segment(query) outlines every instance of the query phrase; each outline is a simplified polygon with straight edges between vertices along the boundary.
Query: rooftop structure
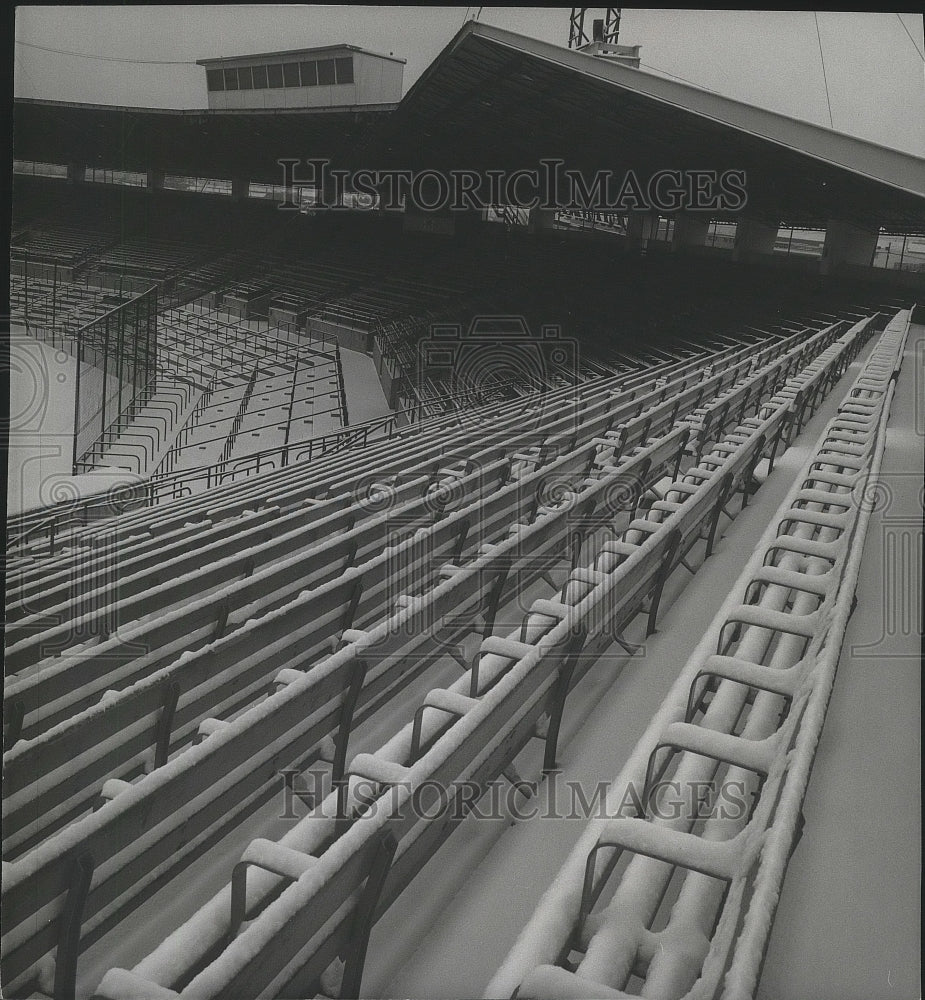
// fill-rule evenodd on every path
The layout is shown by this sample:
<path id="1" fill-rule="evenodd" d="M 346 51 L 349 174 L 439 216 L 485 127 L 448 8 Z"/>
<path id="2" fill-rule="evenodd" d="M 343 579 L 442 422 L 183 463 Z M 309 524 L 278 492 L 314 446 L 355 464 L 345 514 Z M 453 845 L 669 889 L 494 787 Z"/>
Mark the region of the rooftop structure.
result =
<path id="1" fill-rule="evenodd" d="M 401 98 L 405 60 L 391 55 L 380 55 L 355 46 L 346 44 L 198 60 L 205 69 L 209 109 L 249 109 L 347 107 L 398 102 Z"/>

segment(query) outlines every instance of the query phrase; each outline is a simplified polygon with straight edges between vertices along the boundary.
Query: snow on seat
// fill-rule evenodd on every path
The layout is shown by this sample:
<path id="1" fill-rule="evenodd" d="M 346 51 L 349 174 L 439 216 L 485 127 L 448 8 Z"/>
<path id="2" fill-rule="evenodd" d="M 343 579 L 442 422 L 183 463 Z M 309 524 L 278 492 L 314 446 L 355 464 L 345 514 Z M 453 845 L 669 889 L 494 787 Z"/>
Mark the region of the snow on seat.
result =
<path id="1" fill-rule="evenodd" d="M 667 726 L 652 754 L 654 755 L 659 749 L 668 748 L 678 752 L 690 752 L 705 756 L 766 775 L 780 751 L 780 741 L 777 734 L 762 740 L 753 740 L 712 730 L 686 722 L 673 722 Z"/>
<path id="2" fill-rule="evenodd" d="M 494 635 L 483 640 L 479 652 L 479 656 L 496 656 L 508 661 L 517 661 L 533 652 L 535 647 L 529 643 Z"/>
<path id="3" fill-rule="evenodd" d="M 845 513 L 838 514 L 826 511 L 817 511 L 799 507 L 791 507 L 781 515 L 778 524 L 780 530 L 786 531 L 788 525 L 799 524 L 815 526 L 840 530 L 844 530 L 849 520 Z"/>
<path id="4" fill-rule="evenodd" d="M 813 503 L 838 507 L 847 510 L 856 502 L 851 493 L 839 493 L 813 488 L 803 488 L 795 496 L 795 502 L 804 503 Z"/>
<path id="5" fill-rule="evenodd" d="M 216 732 L 210 738 L 154 772 L 100 810 L 100 823 L 108 824 L 118 816 L 124 818 L 117 824 L 98 828 L 84 823 L 66 839 L 76 847 L 85 845 L 92 850 L 120 850 L 137 842 L 146 829 L 144 815 L 165 817 L 169 805 L 177 802 L 184 815 L 177 816 L 177 823 L 186 826 L 181 838 L 192 838 L 205 831 L 197 826 L 204 811 L 192 805 L 202 796 L 214 813 L 221 812 L 222 805 L 231 802 L 228 781 L 231 770 L 238 769 L 242 786 L 235 794 L 242 794 L 245 787 L 252 792 L 268 779 L 267 766 L 278 768 L 287 753 L 295 758 L 323 742 L 340 720 L 343 693 L 353 675 L 351 665 L 363 657 L 363 640 L 344 648 L 319 664 L 319 669 L 293 681 Z M 245 677 L 261 677 L 260 683 L 267 685 L 292 656 L 304 649 L 305 637 L 317 623 L 305 624 L 308 608 L 314 615 L 319 597 L 317 592 L 311 592 L 311 598 L 298 598 L 286 606 L 283 614 L 279 609 L 244 623 L 238 631 L 212 641 L 206 653 L 184 663 L 182 671 L 158 673 L 157 683 L 172 675 L 180 679 L 198 669 L 203 695 L 197 694 L 200 714 L 207 701 L 206 688 L 213 685 L 225 688 L 224 698 L 237 697 L 233 691 Z M 511 684 L 511 702 L 504 701 L 504 711 L 514 711 L 523 695 L 534 699 L 536 714 L 545 710 L 547 690 L 557 673 L 536 673 L 548 687 L 538 686 L 535 677 L 527 687 L 520 687 L 529 664 L 558 664 L 561 647 L 553 643 L 547 648 L 508 638 L 498 654 L 517 663 L 499 682 L 499 703 L 491 706 L 492 712 L 500 711 L 504 685 Z M 654 543 L 620 576 L 630 580 L 630 574 L 640 574 L 640 579 L 658 569 L 658 555 L 661 551 Z M 338 599 L 347 606 L 351 601 L 340 578 L 329 584 L 332 616 Z M 463 593 L 474 573 L 463 571 L 441 585 Z M 133 871 L 143 876 L 151 860 L 140 855 L 129 859 Z M 599 581 L 600 594 L 589 600 L 588 611 L 602 599 L 604 589 L 617 586 L 607 573 L 608 579 Z M 169 849 L 181 853 L 188 850 L 188 839 L 169 840 Z M 190 710 L 182 725 L 195 728 L 204 716 Z M 453 730 L 465 731 L 478 710 L 473 707 Z M 125 690 L 106 709 L 128 705 L 129 692 Z M 42 856 L 48 861 L 65 838 L 53 845 L 50 840 Z M 564 529 L 567 524 L 567 511 L 549 514 Z M 94 920 L 100 901 L 93 896 L 86 914 Z M 535 719 L 524 721 L 524 738 L 532 738 Z M 421 612 L 423 605 L 395 612 L 409 618 Z M 550 522 L 546 520 L 535 536 L 544 543 L 553 536 L 543 534 Z M 673 405 L 665 405 L 660 419 L 670 423 Z M 595 417 L 597 433 L 603 421 L 612 417 L 602 411 Z M 120 906 L 131 905 L 130 891 L 118 900 Z M 225 677 L 226 670 L 238 670 L 238 678 Z M 703 516 L 694 504 L 691 520 Z M 275 740 L 273 747 L 265 746 L 268 734 Z M 668 531 L 663 529 L 659 544 L 664 544 Z M 639 592 L 635 583 L 631 589 L 634 601 Z M 44 897 L 41 892 L 30 898 L 38 901 Z M 526 520 L 525 532 L 534 528 Z M 553 660 L 542 658 L 555 653 Z M 583 482 L 582 489 L 593 487 Z"/>
<path id="6" fill-rule="evenodd" d="M 479 700 L 462 694 L 458 692 L 442 688 L 434 688 L 429 691 L 422 707 L 434 709 L 461 717 L 478 704 Z"/>
<path id="7" fill-rule="evenodd" d="M 804 614 L 797 614 L 760 606 L 742 604 L 731 610 L 727 618 L 725 628 L 721 631 L 718 643 L 722 652 L 723 639 L 729 626 L 749 626 L 790 635 L 799 636 L 809 640 L 815 634 L 823 617 L 820 611 Z"/>
<path id="8" fill-rule="evenodd" d="M 805 663 L 800 663 L 788 668 L 773 667 L 736 657 L 714 654 L 706 659 L 702 667 L 691 682 L 684 722 L 691 722 L 700 708 L 703 693 L 713 680 L 729 680 L 755 689 L 781 695 L 788 704 L 792 702 L 806 675 Z"/>
<path id="9" fill-rule="evenodd" d="M 625 850 L 729 882 L 738 874 L 743 865 L 741 845 L 737 840 L 714 841 L 647 820 L 635 818 L 620 818 L 608 822 L 598 837 L 595 851 L 589 857 L 586 872 L 593 876 L 595 852 L 607 847 Z M 586 876 L 586 887 L 590 887 Z"/>
<path id="10" fill-rule="evenodd" d="M 229 725 L 229 721 L 213 718 L 206 718 L 199 723 L 196 734 L 193 741 L 193 745 L 198 745 L 202 740 L 206 739 Z"/>
<path id="11" fill-rule="evenodd" d="M 777 553 L 792 553 L 813 558 L 820 558 L 834 564 L 844 550 L 846 542 L 843 538 L 827 540 L 800 538 L 783 534 L 779 534 L 772 544 L 768 546 L 764 556 L 766 560 L 773 559 Z"/>
<path id="12" fill-rule="evenodd" d="M 293 882 L 297 881 L 307 872 L 319 863 L 319 859 L 312 855 L 297 851 L 282 844 L 262 838 L 252 840 L 233 869 L 232 876 L 229 925 L 229 935 L 235 937 L 246 918 L 247 906 L 247 875 L 249 867 L 257 867 L 272 874 L 281 876 Z"/>
<path id="13" fill-rule="evenodd" d="M 530 972 L 516 990 L 517 1000 L 632 1000 L 634 995 L 589 980 L 577 974 L 555 966 L 544 965 L 537 967 Z M 135 1000 L 127 996 L 123 1000 Z M 161 1000 L 157 996 L 151 1000 Z"/>
<path id="14" fill-rule="evenodd" d="M 125 969 L 111 969 L 95 991 L 94 1000 L 178 1000 L 180 993 L 158 984 Z"/>
<path id="15" fill-rule="evenodd" d="M 630 556 L 638 550 L 639 546 L 630 542 L 621 540 L 605 541 L 601 547 L 603 552 L 625 558 Z"/>
<path id="16" fill-rule="evenodd" d="M 569 956 L 573 975 L 601 984 L 602 990 L 624 985 L 630 973 L 640 977 L 642 993 L 682 995 L 699 977 L 703 995 L 718 995 L 730 954 L 745 966 L 761 959 L 788 854 L 780 845 L 792 848 L 794 812 L 788 805 L 786 829 L 780 830 L 773 864 L 779 865 L 765 883 L 762 909 L 745 906 L 770 852 L 757 853 L 763 831 L 775 836 L 774 820 L 782 786 L 790 779 L 794 761 L 782 751 L 795 744 L 806 749 L 802 781 L 806 779 L 829 695 L 833 665 L 822 682 L 820 658 L 837 659 L 852 593 L 844 585 L 843 571 L 856 537 L 851 527 L 862 515 L 857 506 L 841 507 L 842 493 L 824 500 L 809 492 L 804 499 L 824 507 L 840 506 L 843 515 L 800 520 L 795 498 L 812 480 L 811 464 L 825 442 L 825 432 L 714 621 L 613 787 L 623 790 L 640 782 L 642 766 L 652 773 L 653 752 L 661 746 L 683 749 L 675 776 L 682 783 L 711 773 L 696 763 L 700 754 L 727 762 L 735 779 L 748 770 L 766 779 L 752 809 L 733 826 L 714 810 L 696 817 L 702 836 L 676 821 L 615 820 L 590 827 L 492 983 L 487 995 L 510 995 L 511 986 L 528 982 L 532 971 L 556 955 Z M 660 870 L 630 861 L 607 909 L 595 917 L 585 934 L 580 928 L 591 907 L 595 847 L 610 837 L 620 847 L 726 881 L 730 890 L 718 894 L 695 875 L 685 877 L 665 908 L 666 927 L 658 933 L 658 963 L 638 932 L 656 917 L 668 883 Z M 713 650 L 730 625 L 746 630 L 737 656 L 717 656 Z M 752 923 L 750 944 L 737 956 L 735 938 L 743 919 Z M 871 354 L 898 352 L 902 340 L 887 332 Z M 803 638 L 806 642 L 771 641 L 759 633 L 767 628 Z M 820 559 L 827 568 L 823 573 L 801 572 L 808 559 Z M 580 868 L 586 872 L 578 915 L 574 911 Z M 876 451 L 869 451 L 859 472 L 871 475 Z M 568 997 L 569 976 L 551 973 Z M 781 708 L 799 697 L 800 709 L 794 713 Z M 840 369 L 849 349 L 831 356 Z M 573 965 L 569 952 L 585 951 L 585 957 Z M 728 777 L 711 778 L 716 793 Z M 757 604 L 742 604 L 750 589 Z M 882 434 L 883 418 L 869 433 Z M 815 730 L 800 743 L 804 726 Z M 704 705 L 706 686 L 711 689 L 710 701 Z M 605 871 L 615 872 L 616 860 Z M 692 721 L 702 711 L 702 723 Z"/>
<path id="17" fill-rule="evenodd" d="M 571 579 L 576 582 L 588 584 L 595 586 L 601 583 L 607 578 L 607 574 L 601 572 L 597 570 L 585 567 L 576 567 L 571 574 Z"/>

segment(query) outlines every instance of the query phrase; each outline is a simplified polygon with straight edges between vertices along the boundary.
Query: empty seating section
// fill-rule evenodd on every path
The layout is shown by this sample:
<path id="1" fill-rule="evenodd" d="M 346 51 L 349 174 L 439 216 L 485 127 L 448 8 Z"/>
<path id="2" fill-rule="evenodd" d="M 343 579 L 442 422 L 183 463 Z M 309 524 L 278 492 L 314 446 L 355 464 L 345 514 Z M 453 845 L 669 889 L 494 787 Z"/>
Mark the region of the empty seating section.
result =
<path id="1" fill-rule="evenodd" d="M 902 311 L 891 321 L 816 444 L 737 582 L 610 789 L 612 803 L 635 803 L 591 822 L 486 992 L 489 997 L 628 997 L 629 981 L 646 996 L 740 998 L 754 995 L 786 867 L 803 825 L 801 807 L 826 711 L 856 584 L 887 423 L 910 315 Z M 659 808 L 659 797 L 667 788 L 697 789 L 680 812 Z"/>
<path id="2" fill-rule="evenodd" d="M 11 241 L 11 256 L 14 261 L 44 262 L 59 265 L 62 270 L 60 277 L 71 276 L 74 270 L 109 246 L 118 242 L 122 230 L 115 203 L 102 203 L 91 195 L 84 200 L 73 199 L 59 192 L 54 196 L 41 184 L 33 190 L 31 184 L 17 182 L 16 187 L 16 212 L 22 213 L 21 220 L 14 223 Z"/>
<path id="3" fill-rule="evenodd" d="M 662 559 L 678 533 L 684 505 L 692 522 L 704 529 L 715 506 L 726 498 L 727 475 L 739 481 L 766 439 L 763 434 L 792 410 L 790 392 L 768 402 L 772 413 L 752 426 L 736 455 L 718 451 L 711 487 L 695 473 L 696 490 L 667 521 L 657 545 L 647 544 L 649 558 L 620 562 L 604 535 L 586 556 L 551 543 L 550 522 L 571 519 L 582 500 L 606 497 L 606 488 L 654 459 L 653 448 L 631 449 L 624 462 L 595 470 L 600 455 L 612 453 L 616 436 L 596 440 L 595 462 L 584 470 L 605 473 L 583 480 L 589 492 L 577 491 L 571 502 L 538 507 L 533 525 L 517 521 L 506 544 L 481 546 L 478 566 L 446 565 L 436 590 L 400 599 L 392 628 L 349 630 L 341 637 L 345 645 L 323 665 L 345 669 L 344 684 L 360 676 L 358 706 L 366 689 L 384 686 L 383 668 L 400 664 L 409 654 L 408 631 L 412 622 L 442 623 L 474 598 L 485 614 L 471 619 L 485 637 L 471 667 L 448 689 L 433 689 L 406 725 L 375 754 L 360 754 L 345 770 L 335 741 L 333 791 L 278 843 L 257 840 L 245 848 L 228 885 L 133 970 L 112 972 L 102 983 L 97 995 L 118 998 L 138 990 L 164 995 L 217 996 L 233 987 L 249 994 L 307 995 L 322 984 L 325 967 L 340 951 L 346 962 L 339 983 L 337 966 L 327 977 L 325 992 L 356 989 L 367 924 L 393 900 L 453 828 L 445 808 L 431 814 L 432 800 L 411 809 L 415 789 L 485 784 L 502 773 L 517 751 L 535 735 L 546 741 L 546 764 L 554 766 L 557 724 L 568 689 L 589 666 L 589 654 L 621 615 L 631 615 L 660 584 Z M 537 600 L 522 625 L 507 637 L 494 635 L 493 602 L 484 580 L 503 587 L 519 556 L 528 561 L 544 551 L 555 553 L 545 568 L 563 560 L 573 567 L 555 600 Z M 857 329 L 799 380 L 804 386 L 830 365 L 840 365 L 859 337 Z M 284 669 L 278 676 L 280 702 L 303 695 L 310 682 Z M 657 478 L 677 460 L 677 431 L 657 465 Z M 591 530 L 614 518 L 605 506 L 586 526 Z M 337 902 L 351 900 L 367 881 L 355 909 L 337 911 Z M 247 715 L 226 727 L 208 727 L 209 733 L 229 736 Z M 427 641 L 447 641 L 450 635 L 427 633 Z M 279 935 L 282 925 L 299 928 L 298 934 Z M 644 474 L 638 482 L 640 495 L 649 484 Z M 446 612 L 431 609 L 442 600 Z M 368 899 L 371 884 L 379 898 Z"/>
<path id="4" fill-rule="evenodd" d="M 251 324 L 227 321 L 214 312 L 183 309 L 166 311 L 160 318 L 161 345 L 173 364 L 197 379 L 202 391 L 197 403 L 155 471 L 162 474 L 216 464 L 233 469 L 241 457 L 338 431 L 347 422 L 337 344 L 322 345 L 280 326 L 254 330 Z"/>
<path id="5" fill-rule="evenodd" d="M 73 343 L 79 330 L 95 319 L 129 299 L 129 295 L 93 283 L 81 284 L 45 278 L 30 277 L 27 282 L 23 277 L 13 274 L 10 280 L 10 302 L 13 321 L 26 325 L 30 334 L 37 338 L 73 351 Z"/>
<path id="6" fill-rule="evenodd" d="M 400 238 L 374 220 L 354 220 L 356 227 L 333 228 L 323 220 L 281 213 L 256 204 L 229 205 L 167 192 L 151 195 L 84 189 L 78 198 L 62 198 L 59 210 L 24 221 L 18 235 L 48 233 L 53 244 L 56 226 L 87 234 L 86 252 L 55 300 L 86 296 L 79 288 L 111 289 L 113 294 L 138 292 L 140 282 L 157 281 L 159 298 L 174 314 L 161 317 L 171 365 L 164 378 L 184 380 L 190 398 L 181 422 L 189 434 L 204 409 L 216 366 L 181 342 L 179 307 L 233 324 L 263 321 L 268 339 L 286 330 L 320 342 L 321 352 L 335 353 L 334 332 L 353 330 L 377 361 L 391 406 L 414 419 L 453 411 L 461 403 L 495 401 L 562 384 L 577 371 L 583 378 L 639 369 L 634 345 L 643 341 L 649 350 L 686 351 L 704 335 L 715 336 L 733 324 L 743 297 L 735 285 L 665 266 L 666 272 L 621 261 L 619 308 L 614 308 L 613 265 L 595 248 L 548 246 L 525 243 L 512 255 L 503 241 L 489 240 L 477 249 L 447 241 L 432 243 Z M 228 435 L 219 427 L 183 456 L 156 438 L 148 421 L 141 432 L 111 448 L 110 463 L 146 473 L 203 470 L 184 481 L 196 490 L 226 475 L 229 460 L 236 475 L 266 464 L 240 461 L 247 456 L 334 435 L 345 423 L 331 392 L 311 399 L 303 377 L 284 405 L 269 399 L 265 420 L 237 431 L 230 455 L 223 458 Z M 559 324 L 573 348 L 565 372 L 543 361 L 541 379 L 485 377 L 474 393 L 420 367 L 416 342 L 438 321 L 521 314 L 534 338 L 546 326 Z M 97 313 L 76 310 L 73 322 L 48 305 L 48 269 L 27 278 L 30 320 L 73 329 Z M 776 328 L 780 289 L 747 290 L 749 310 L 762 335 Z M 669 280 L 678 296 L 664 297 L 657 290 Z M 281 465 L 293 457 L 289 451 L 267 459 Z M 148 496 L 164 495 L 156 480 Z M 154 453 L 140 442 L 155 437 Z M 341 445 L 334 440 L 311 454 Z M 197 328 L 206 345 L 213 339 Z M 816 295 L 811 308 L 823 307 Z"/>
<path id="7" fill-rule="evenodd" d="M 126 920 L 151 919 L 154 892 L 165 884 L 197 906 L 145 942 L 149 954 L 101 979 L 98 998 L 359 994 L 370 929 L 499 776 L 518 783 L 517 755 L 537 740 L 546 774 L 553 769 L 569 694 L 606 650 L 637 651 L 638 617 L 654 631 L 666 582 L 680 568 L 691 576 L 871 336 L 882 330 L 889 303 L 855 302 L 844 289 L 776 285 L 747 274 L 719 277 L 691 262 L 612 260 L 594 247 L 545 241 L 421 241 L 397 237 L 378 219 L 345 224 L 178 196 L 88 191 L 54 206 L 39 198 L 14 230 L 13 305 L 39 336 L 66 346 L 83 325 L 153 281 L 158 284 L 158 377 L 127 426 L 103 440 L 92 460 L 145 475 L 138 487 L 13 519 L 8 563 L 4 717 L 3 976 L 9 995 L 73 996 L 83 952 Z M 641 789 L 637 813 L 591 824 L 488 991 L 494 997 L 625 996 L 632 978 L 662 996 L 741 996 L 753 989 L 790 849 L 850 604 L 867 514 L 852 498 L 876 471 L 909 314 L 893 319 L 732 593 L 613 787 Z M 470 385 L 424 361 L 419 341 L 451 323 L 459 344 L 503 342 L 518 322 L 540 363 L 500 375 L 487 363 Z M 363 425 L 349 425 L 338 341 L 371 353 L 394 413 Z M 655 807 L 667 780 L 744 788 L 748 809 L 733 819 L 708 811 L 666 821 Z M 278 840 L 254 836 L 285 776 L 296 779 L 311 767 L 325 776 Z M 555 361 L 539 347 L 550 330 L 561 340 Z M 190 206 L 182 227 L 158 205 Z M 196 881 L 207 862 L 214 873 L 204 894 Z"/>
<path id="8" fill-rule="evenodd" d="M 11 538 L 31 547 L 32 554 L 54 548 L 66 540 L 70 525 L 86 523 L 109 515 L 113 508 L 156 502 L 160 499 L 187 495 L 199 489 L 260 472 L 262 468 L 276 468 L 329 451 L 336 451 L 356 443 L 364 444 L 373 439 L 399 436 L 405 432 L 394 416 L 353 427 L 346 433 L 311 438 L 304 446 L 286 444 L 282 450 L 259 452 L 255 460 L 238 459 L 186 473 L 172 473 L 178 453 L 187 443 L 201 412 L 211 399 L 208 384 L 196 404 L 196 409 L 188 418 L 161 467 L 168 475 L 159 472 L 144 488 L 125 492 L 125 500 L 107 496 L 102 502 L 93 500 L 82 503 L 63 505 L 60 511 L 49 511 L 47 517 L 28 517 L 11 524 L 9 533 Z M 166 327 L 164 357 L 174 357 L 174 367 L 182 371 L 189 370 L 201 382 L 216 374 L 217 361 L 210 368 L 201 358 L 193 359 L 185 352 L 181 358 L 176 353 L 169 329 L 176 326 L 176 318 L 168 314 L 161 324 L 162 330 Z M 650 373 L 643 364 L 624 368 L 624 385 L 631 378 L 648 378 Z M 189 338 L 191 329 L 195 332 L 196 317 L 185 317 L 178 338 Z M 233 355 L 222 345 L 217 356 L 219 361 L 241 361 L 241 355 Z M 664 366 L 681 363 L 665 353 L 653 356 Z M 728 345 L 735 342 L 729 338 L 717 337 L 709 341 L 717 345 Z M 458 417 L 444 417 L 444 423 L 459 425 Z M 681 358 L 693 356 L 694 352 L 687 351 L 677 354 Z M 439 420 L 431 425 L 434 432 L 442 424 Z M 206 339 L 203 352 L 208 356 L 209 344 Z M 245 338 L 251 337 L 246 328 L 242 332 Z M 195 364 L 199 367 L 183 368 Z M 752 334 L 745 339 L 755 339 Z"/>
<path id="9" fill-rule="evenodd" d="M 79 953 L 222 838 L 231 843 L 227 886 L 131 970 L 113 970 L 98 988 L 100 997 L 307 994 L 322 987 L 356 996 L 369 929 L 456 825 L 442 813 L 429 820 L 410 806 L 418 786 L 473 781 L 480 789 L 506 771 L 521 747 L 539 737 L 551 769 L 568 692 L 613 642 L 632 648 L 623 631 L 642 612 L 653 629 L 665 580 L 678 566 L 691 571 L 757 486 L 756 463 L 774 464 L 880 322 L 870 311 L 817 309 L 737 335 L 704 305 L 696 336 L 664 335 L 635 353 L 594 362 L 585 381 L 470 408 L 470 423 L 442 415 L 346 450 L 65 530 L 62 548 L 26 550 L 8 574 L 4 784 L 4 982 L 16 995 L 46 981 L 52 953 L 56 996 L 72 990 Z M 337 351 L 285 325 L 231 316 L 217 293 L 158 316 L 164 364 L 195 388 L 178 410 L 176 444 L 158 454 L 166 474 L 329 433 L 345 422 Z M 283 305 L 362 323 L 466 294 L 466 276 L 422 298 L 411 280 L 382 281 L 371 258 L 358 288 L 319 267 L 318 283 L 298 288 L 274 281 Z M 280 841 L 234 839 L 234 830 L 279 791 L 279 772 L 326 763 L 328 789 Z M 825 514 L 849 467 L 864 473 L 860 450 L 844 436 L 871 434 L 884 407 L 879 386 L 859 385 L 856 413 L 843 413 L 838 472 L 814 471 L 805 504 Z M 378 752 L 348 759 L 351 730 L 389 704 L 399 725 Z M 401 692 L 459 646 L 459 679 L 411 706 Z M 706 679 L 683 730 L 668 735 L 697 747 L 695 721 L 725 685 Z M 792 587 L 794 569 L 772 564 L 744 600 Z M 725 872 L 726 854 L 708 849 L 700 870 Z M 227 289 L 262 291 L 267 275 L 255 273 Z M 808 518 L 813 531 L 834 532 L 825 515 Z M 737 631 L 770 627 L 743 614 Z M 729 336 L 705 336 L 713 319 Z"/>

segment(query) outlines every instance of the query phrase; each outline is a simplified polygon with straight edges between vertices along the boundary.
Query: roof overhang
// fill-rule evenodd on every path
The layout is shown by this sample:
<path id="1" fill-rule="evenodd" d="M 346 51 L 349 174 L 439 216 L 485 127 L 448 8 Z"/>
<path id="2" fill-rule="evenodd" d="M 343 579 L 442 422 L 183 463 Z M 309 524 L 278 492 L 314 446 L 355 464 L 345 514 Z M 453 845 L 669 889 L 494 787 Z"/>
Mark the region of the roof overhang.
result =
<path id="1" fill-rule="evenodd" d="M 153 169 L 216 177 L 243 176 L 260 181 L 280 181 L 279 158 L 325 157 L 341 167 L 496 170 L 535 169 L 542 159 L 557 160 L 591 179 L 599 169 L 620 177 L 631 169 L 643 182 L 659 171 L 745 171 L 747 204 L 739 213 L 773 225 L 824 226 L 835 218 L 870 230 L 882 226 L 895 232 L 925 232 L 925 159 L 582 52 L 574 51 L 477 22 L 467 22 L 397 105 L 303 109 L 175 111 L 16 100 L 15 155 L 19 158 L 137 170 Z"/>
<path id="2" fill-rule="evenodd" d="M 79 162 L 87 165 L 144 172 L 149 169 L 181 174 L 225 178 L 242 175 L 253 181 L 283 183 L 279 158 L 321 157 L 350 165 L 352 151 L 364 145 L 367 133 L 378 130 L 383 118 L 395 110 L 396 104 L 367 105 L 351 107 L 212 110 L 184 110 L 150 109 L 18 99 L 14 110 L 14 155 L 19 159 L 62 163 Z"/>
<path id="3" fill-rule="evenodd" d="M 463 166 L 479 170 L 531 168 L 542 158 L 561 158 L 570 166 L 593 173 L 600 168 L 649 174 L 662 170 L 745 170 L 749 200 L 747 214 L 774 221 L 824 225 L 832 217 L 870 226 L 925 229 L 925 159 L 732 99 L 697 87 L 477 22 L 468 22 L 412 87 L 389 122 L 389 155 L 396 161 L 413 150 L 431 166 Z"/>

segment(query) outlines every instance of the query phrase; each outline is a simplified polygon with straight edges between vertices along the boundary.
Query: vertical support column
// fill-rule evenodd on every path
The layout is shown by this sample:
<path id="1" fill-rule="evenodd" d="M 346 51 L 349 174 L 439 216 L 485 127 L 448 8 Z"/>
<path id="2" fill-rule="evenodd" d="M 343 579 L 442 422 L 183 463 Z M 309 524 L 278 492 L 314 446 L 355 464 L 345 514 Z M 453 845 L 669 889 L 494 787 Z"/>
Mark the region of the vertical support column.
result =
<path id="1" fill-rule="evenodd" d="M 165 172 L 157 169 L 149 168 L 146 173 L 146 190 L 148 194 L 163 190 L 164 186 Z"/>
<path id="2" fill-rule="evenodd" d="M 820 263 L 820 273 L 829 274 L 841 264 L 848 264 L 871 267 L 876 250 L 879 233 L 873 230 L 864 229 L 840 220 L 830 220 L 827 225 L 825 242 Z"/>
<path id="3" fill-rule="evenodd" d="M 705 245 L 709 230 L 710 220 L 708 216 L 704 215 L 682 214 L 676 217 L 674 230 L 671 245 L 671 251 L 675 253 L 691 247 L 701 247 Z"/>
<path id="4" fill-rule="evenodd" d="M 232 192 L 231 197 L 234 202 L 239 202 L 247 199 L 249 191 L 249 179 L 245 177 L 235 176 L 231 180 Z"/>
<path id="5" fill-rule="evenodd" d="M 83 915 L 94 871 L 93 857 L 86 852 L 75 860 L 63 911 L 59 919 L 58 944 L 56 951 L 53 994 L 54 1000 L 75 1000 L 81 930 Z"/>
<path id="6" fill-rule="evenodd" d="M 75 355 L 76 367 L 74 401 L 74 417 L 72 463 L 72 475 L 77 475 L 78 439 L 80 431 L 80 409 L 81 387 L 82 351 L 83 330 L 78 329 L 75 341 Z"/>
<path id="7" fill-rule="evenodd" d="M 529 231 L 534 232 L 549 230 L 553 229 L 555 225 L 556 212 L 554 209 L 532 208 L 529 214 Z"/>
<path id="8" fill-rule="evenodd" d="M 732 256 L 734 260 L 742 260 L 758 255 L 769 255 L 773 253 L 779 227 L 770 225 L 753 219 L 742 218 L 738 220 Z"/>
<path id="9" fill-rule="evenodd" d="M 631 212 L 627 218 L 627 233 L 630 249 L 645 252 L 650 242 L 656 235 L 658 223 L 658 217 L 655 213 L 647 212 Z"/>

